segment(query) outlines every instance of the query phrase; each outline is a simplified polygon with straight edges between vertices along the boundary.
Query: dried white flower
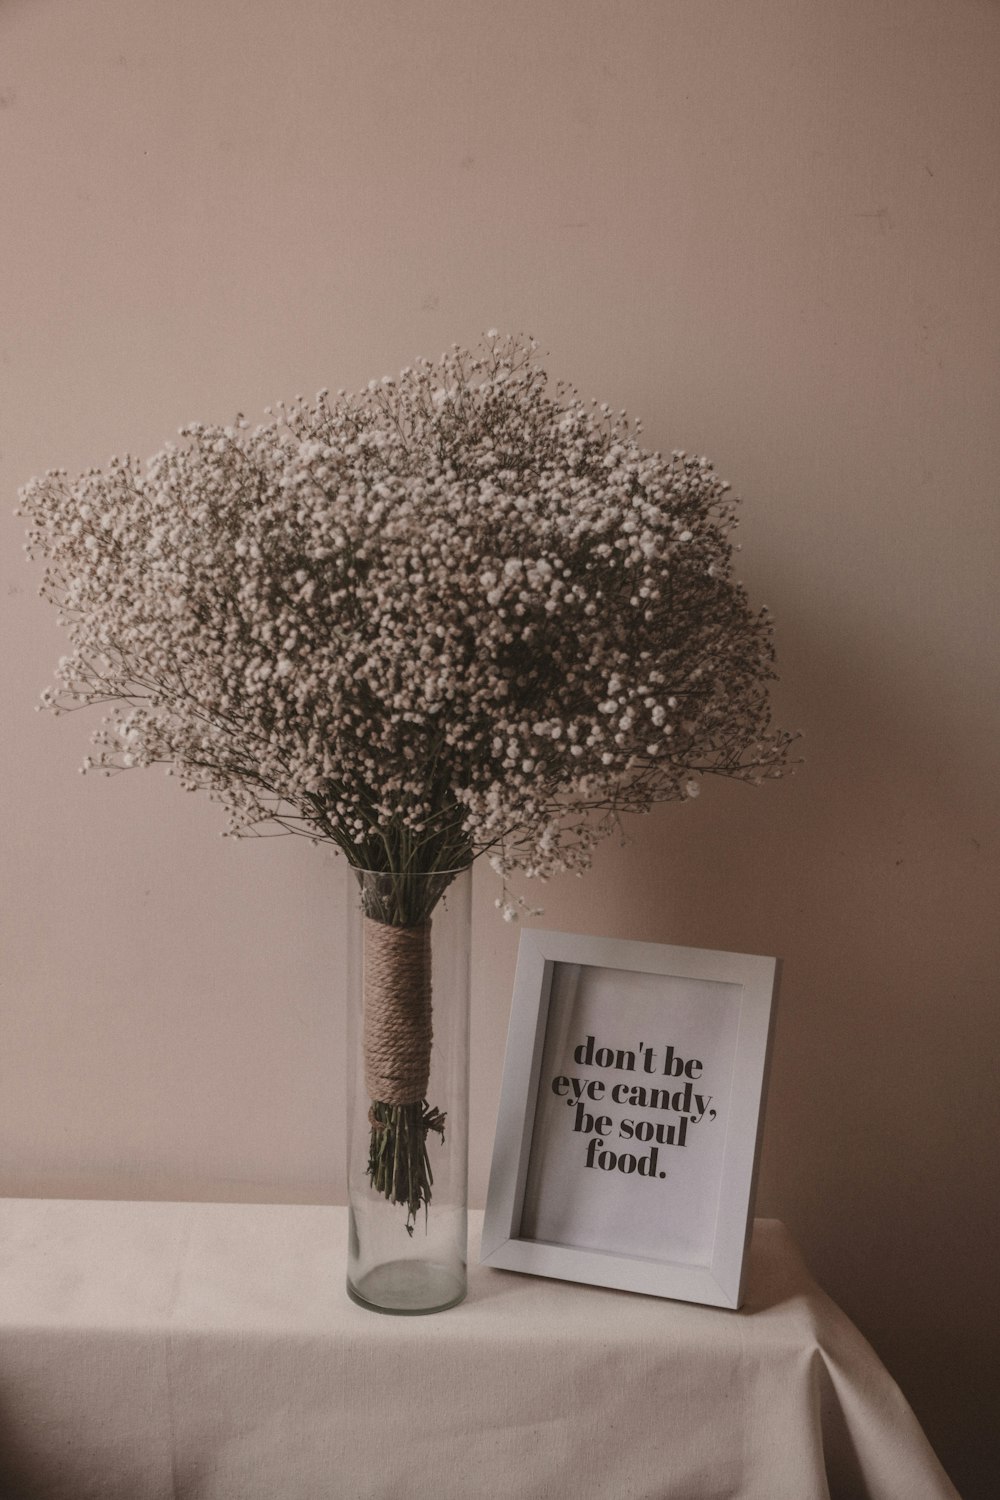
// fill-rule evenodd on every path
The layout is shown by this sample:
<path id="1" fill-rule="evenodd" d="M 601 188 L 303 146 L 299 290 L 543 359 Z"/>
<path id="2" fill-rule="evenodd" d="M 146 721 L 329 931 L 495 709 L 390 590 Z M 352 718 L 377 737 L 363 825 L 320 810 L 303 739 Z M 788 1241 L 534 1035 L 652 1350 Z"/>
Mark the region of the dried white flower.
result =
<path id="1" fill-rule="evenodd" d="M 772 624 L 731 577 L 733 503 L 706 459 L 645 451 L 624 415 L 586 406 L 570 388 L 551 393 L 533 345 L 490 332 L 479 351 L 450 350 L 435 365 L 423 360 L 361 392 L 279 405 L 260 427 L 191 425 L 144 466 L 127 457 L 73 479 L 53 470 L 21 491 L 31 554 L 48 558 L 42 592 L 58 606 L 74 650 L 58 664 L 59 692 L 43 695 L 49 709 L 112 701 L 110 717 L 95 733 L 95 769 L 163 763 L 189 788 L 205 788 L 227 806 L 230 832 L 249 832 L 265 821 L 338 845 L 355 866 L 401 870 L 453 867 L 487 850 L 502 875 L 518 868 L 542 876 L 586 867 L 594 844 L 627 812 L 695 795 L 703 772 L 760 780 L 785 768 L 790 736 L 770 728 L 766 683 L 773 675 Z"/>

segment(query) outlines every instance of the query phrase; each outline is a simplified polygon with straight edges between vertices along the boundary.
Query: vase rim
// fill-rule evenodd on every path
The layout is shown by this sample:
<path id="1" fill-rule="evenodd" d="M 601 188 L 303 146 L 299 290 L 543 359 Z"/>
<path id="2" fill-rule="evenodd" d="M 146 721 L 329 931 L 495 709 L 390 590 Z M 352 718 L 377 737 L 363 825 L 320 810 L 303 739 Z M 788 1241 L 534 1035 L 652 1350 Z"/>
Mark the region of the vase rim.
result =
<path id="1" fill-rule="evenodd" d="M 348 863 L 348 868 L 356 874 L 392 878 L 399 877 L 409 879 L 436 879 L 446 876 L 458 876 L 471 870 L 474 860 L 470 860 L 466 863 L 458 866 L 425 871 L 397 871 L 382 869 L 373 869 Z"/>

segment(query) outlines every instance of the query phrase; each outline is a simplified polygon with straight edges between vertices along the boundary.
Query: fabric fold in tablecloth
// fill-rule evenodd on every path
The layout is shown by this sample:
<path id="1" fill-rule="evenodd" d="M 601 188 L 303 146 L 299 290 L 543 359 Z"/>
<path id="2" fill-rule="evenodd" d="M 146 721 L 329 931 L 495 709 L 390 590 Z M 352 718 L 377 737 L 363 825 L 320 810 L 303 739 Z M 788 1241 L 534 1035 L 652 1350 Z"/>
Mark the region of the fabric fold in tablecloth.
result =
<path id="1" fill-rule="evenodd" d="M 17 1500 L 382 1500 L 794 1500 L 958 1500 L 902 1395 L 859 1332 L 811 1280 L 786 1230 L 776 1221 L 758 1220 L 753 1234 L 747 1305 L 738 1313 L 471 1266 L 469 1300 L 444 1315 L 386 1318 L 357 1308 L 345 1294 L 346 1210 L 317 1207 L 7 1200 L 0 1202 L 0 1474 Z"/>

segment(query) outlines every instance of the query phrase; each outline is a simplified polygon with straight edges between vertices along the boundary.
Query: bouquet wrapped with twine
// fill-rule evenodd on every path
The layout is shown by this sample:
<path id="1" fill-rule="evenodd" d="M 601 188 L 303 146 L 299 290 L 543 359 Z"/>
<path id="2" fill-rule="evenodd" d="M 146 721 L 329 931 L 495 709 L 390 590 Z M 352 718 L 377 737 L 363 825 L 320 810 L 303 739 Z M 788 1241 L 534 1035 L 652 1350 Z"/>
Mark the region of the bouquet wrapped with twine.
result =
<path id="1" fill-rule="evenodd" d="M 427 940 L 432 907 L 454 871 L 485 854 L 503 879 L 498 904 L 513 918 L 512 872 L 541 878 L 587 866 L 594 846 L 624 815 L 694 795 L 707 772 L 757 782 L 786 770 L 791 736 L 772 727 L 767 697 L 774 656 L 770 617 L 752 607 L 731 569 L 735 502 L 705 457 L 646 450 L 638 423 L 548 381 L 533 341 L 491 334 L 475 350 L 452 349 L 354 393 L 327 394 L 272 408 L 263 424 L 191 425 L 145 464 L 126 456 L 76 477 L 52 470 L 20 491 L 30 554 L 47 559 L 41 592 L 57 606 L 72 645 L 42 702 L 53 711 L 99 704 L 106 709 L 84 768 L 106 772 L 160 763 L 188 789 L 203 789 L 223 804 L 233 835 L 274 827 L 335 844 L 355 869 L 385 872 L 390 894 L 367 911 L 372 947 L 368 1074 L 372 1184 L 413 1216 L 429 1200 L 428 1137 L 446 1124 L 426 1098 L 431 1012 Z"/>

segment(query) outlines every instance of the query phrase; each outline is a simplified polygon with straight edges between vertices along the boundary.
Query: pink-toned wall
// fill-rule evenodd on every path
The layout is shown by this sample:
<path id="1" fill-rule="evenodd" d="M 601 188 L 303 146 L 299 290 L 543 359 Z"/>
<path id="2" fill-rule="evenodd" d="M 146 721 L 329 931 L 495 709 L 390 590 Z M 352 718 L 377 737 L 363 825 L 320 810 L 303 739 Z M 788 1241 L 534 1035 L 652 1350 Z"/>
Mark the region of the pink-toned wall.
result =
<path id="1" fill-rule="evenodd" d="M 745 497 L 742 576 L 778 619 L 780 719 L 803 730 L 806 765 L 796 779 L 755 792 L 725 783 L 629 826 L 630 846 L 605 845 L 589 876 L 544 889 L 545 926 L 782 955 L 786 960 L 758 1209 L 787 1220 L 821 1279 L 877 1346 L 966 1495 L 986 1495 L 997 1393 L 986 1381 L 998 1329 L 996 628 L 1000 185 L 1000 6 L 987 0 L 506 0 L 284 0 L 31 0 L 8 0 L 0 9 L 0 523 L 3 703 L 0 1069 L 0 1193 L 331 1201 L 342 1197 L 342 868 L 303 842 L 222 842 L 218 811 L 155 775 L 78 779 L 90 725 L 31 713 L 64 643 L 21 554 L 14 490 L 39 469 L 103 463 L 113 451 L 153 452 L 187 419 L 221 420 L 321 386 L 356 386 L 494 325 L 538 337 L 552 373 L 643 418 L 649 444 L 706 451 Z M 494 879 L 484 870 L 476 883 L 472 1198 L 485 1192 L 518 934 L 493 912 Z"/>

